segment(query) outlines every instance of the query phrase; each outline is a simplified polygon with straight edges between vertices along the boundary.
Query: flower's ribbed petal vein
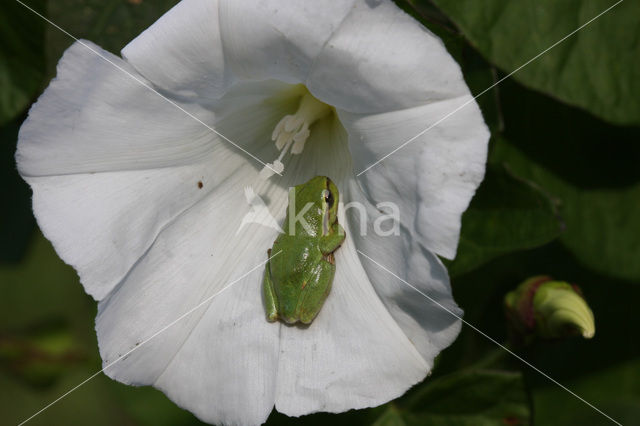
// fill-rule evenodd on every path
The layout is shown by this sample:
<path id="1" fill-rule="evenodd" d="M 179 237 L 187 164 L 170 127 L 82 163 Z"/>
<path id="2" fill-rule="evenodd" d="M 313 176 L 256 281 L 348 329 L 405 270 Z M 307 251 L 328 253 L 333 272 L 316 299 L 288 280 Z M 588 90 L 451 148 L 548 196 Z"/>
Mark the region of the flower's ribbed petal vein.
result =
<path id="1" fill-rule="evenodd" d="M 471 102 L 363 174 L 358 178 L 367 196 L 371 202 L 392 201 L 399 206 L 403 223 L 424 247 L 447 258 L 455 257 L 460 230 L 461 218 L 484 175 L 489 133 L 476 102 Z M 407 109 L 379 114 L 357 114 L 339 111 L 340 118 L 349 133 L 349 144 L 356 171 L 363 170 L 471 99 L 470 95 Z"/>
<path id="2" fill-rule="evenodd" d="M 77 42 L 66 51 L 58 66 L 57 76 L 30 110 L 28 118 L 21 128 L 16 156 L 19 171 L 24 176 L 38 176 L 148 169 L 194 163 L 213 150 L 216 137 L 211 131 L 145 86 L 149 84 L 124 61 L 87 41 L 83 41 L 84 45 Z M 196 106 L 183 106 L 204 122 L 214 122 L 213 113 Z"/>
<path id="3" fill-rule="evenodd" d="M 393 234 L 392 222 L 381 214 L 378 209 L 369 203 L 355 180 L 351 180 L 345 189 L 351 201 L 366 207 L 366 219 L 356 210 L 350 210 L 347 215 L 349 223 L 354 230 L 363 230 L 351 235 L 358 249 L 374 261 L 362 256 L 362 265 L 377 293 L 395 320 L 426 361 L 431 364 L 438 353 L 452 343 L 460 332 L 462 311 L 453 299 L 446 269 L 436 255 L 422 247 L 405 226 L 399 227 L 399 235 Z M 374 225 L 376 221 L 384 234 L 377 233 Z M 418 291 L 424 293 L 427 297 L 421 295 Z M 395 278 L 393 273 L 402 279 Z"/>
<path id="4" fill-rule="evenodd" d="M 343 110 L 359 113 L 386 112 L 464 95 L 468 92 L 458 65 L 447 52 L 442 42 L 425 28 L 388 0 L 357 1 L 353 9 L 327 42 L 316 60 L 306 83 L 310 91 L 321 100 Z"/>
<path id="5" fill-rule="evenodd" d="M 278 326 L 266 322 L 262 305 L 260 284 L 267 255 L 266 249 L 275 236 L 275 231 L 254 224 L 236 234 L 243 215 L 248 209 L 243 193 L 237 190 L 248 178 L 256 175 L 247 166 L 180 217 L 169 227 L 162 231 L 148 253 L 140 260 L 123 281 L 107 298 L 100 302 L 96 325 L 101 355 L 105 365 L 160 332 L 141 347 L 105 371 L 109 376 L 125 383 L 141 385 L 155 385 L 181 406 L 188 409 L 207 422 L 230 424 L 257 424 L 264 421 L 273 407 L 278 353 Z M 182 319 L 178 319 L 208 298 L 218 293 L 211 300 Z M 162 331 L 177 320 L 174 325 Z"/>

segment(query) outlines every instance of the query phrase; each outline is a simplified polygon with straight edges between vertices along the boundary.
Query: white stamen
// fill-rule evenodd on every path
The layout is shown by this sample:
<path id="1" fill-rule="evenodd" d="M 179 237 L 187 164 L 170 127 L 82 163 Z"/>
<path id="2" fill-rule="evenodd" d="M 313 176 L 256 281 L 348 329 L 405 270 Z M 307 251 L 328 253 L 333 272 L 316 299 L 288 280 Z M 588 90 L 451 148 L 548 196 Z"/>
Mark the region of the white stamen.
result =
<path id="1" fill-rule="evenodd" d="M 281 132 L 284 126 L 285 121 L 287 121 L 291 115 L 286 115 L 278 122 L 274 129 L 272 133 L 271 139 L 274 141 L 277 139 Z"/>
<path id="2" fill-rule="evenodd" d="M 275 145 L 278 150 L 282 150 L 286 145 L 289 141 L 289 133 L 287 132 L 283 132 L 279 134 L 275 140 Z"/>
<path id="3" fill-rule="evenodd" d="M 300 110 L 294 115 L 293 116 L 289 116 L 290 118 L 285 122 L 284 129 L 287 132 L 293 132 L 294 130 L 299 128 L 305 121 L 306 120 L 302 117 L 298 116 L 298 113 Z"/>
<path id="4" fill-rule="evenodd" d="M 284 165 L 282 161 L 286 153 L 290 151 L 292 155 L 297 155 L 303 152 L 305 144 L 311 133 L 309 128 L 313 123 L 327 115 L 331 111 L 331 107 L 315 99 L 308 91 L 301 99 L 298 109 L 295 114 L 284 116 L 276 125 L 272 133 L 271 137 L 280 153 L 277 159 L 272 163 L 267 164 L 261 171 L 259 175 L 260 179 L 265 180 L 269 178 L 274 174 L 280 174 L 284 169 Z"/>
<path id="5" fill-rule="evenodd" d="M 293 138 L 294 143 L 291 149 L 291 153 L 295 155 L 302 153 L 306 141 L 310 135 L 310 131 L 307 129 L 303 129 L 297 133 Z"/>

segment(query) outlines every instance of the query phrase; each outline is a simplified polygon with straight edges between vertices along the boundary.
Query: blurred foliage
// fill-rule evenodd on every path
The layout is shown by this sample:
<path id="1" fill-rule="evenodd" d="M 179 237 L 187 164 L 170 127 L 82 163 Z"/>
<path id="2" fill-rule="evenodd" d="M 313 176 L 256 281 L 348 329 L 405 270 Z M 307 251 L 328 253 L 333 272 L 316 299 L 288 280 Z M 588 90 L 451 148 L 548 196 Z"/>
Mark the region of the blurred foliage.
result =
<path id="1" fill-rule="evenodd" d="M 516 73 L 513 78 L 530 87 L 540 90 L 568 103 L 581 107 L 609 121 L 619 124 L 640 124 L 640 57 L 639 30 L 637 18 L 640 14 L 640 1 L 624 1 L 571 37 Z M 470 43 L 480 51 L 487 59 L 505 71 L 513 71 L 616 3 L 617 0 L 540 0 L 536 1 L 520 0 L 432 0 L 458 26 Z M 419 3 L 425 0 L 414 0 Z"/>
<path id="2" fill-rule="evenodd" d="M 536 249 L 517 252 L 498 258 L 471 272 L 453 280 L 454 296 L 459 305 L 465 309 L 465 320 L 498 341 L 504 342 L 508 336 L 501 304 L 505 293 L 513 289 L 515 285 L 533 274 L 542 272 L 554 276 L 563 276 L 568 282 L 579 283 L 596 318 L 596 333 L 593 339 L 585 340 L 578 337 L 562 341 L 538 342 L 534 346 L 522 349 L 518 354 L 526 360 L 623 424 L 633 424 L 640 416 L 637 405 L 628 404 L 616 406 L 612 401 L 640 400 L 638 387 L 609 385 L 605 388 L 598 388 L 600 382 L 583 380 L 591 376 L 605 377 L 620 365 L 631 362 L 631 366 L 625 370 L 629 381 L 637 384 L 640 378 L 640 369 L 634 362 L 640 361 L 640 343 L 635 332 L 640 323 L 635 301 L 640 300 L 640 289 L 637 283 L 618 280 L 599 274 L 586 268 L 558 241 Z M 486 338 L 471 328 L 463 327 L 461 334 L 454 344 L 442 353 L 434 376 L 454 372 L 462 367 L 479 363 L 493 351 L 504 356 L 502 368 L 523 372 L 527 389 L 533 394 L 532 417 L 534 425 L 561 424 L 599 425 L 609 423 L 601 415 L 516 359 L 505 353 Z M 541 420 L 551 418 L 557 410 L 562 410 L 564 420 L 551 423 Z M 538 400 L 536 396 L 552 392 L 556 398 Z"/>
<path id="3" fill-rule="evenodd" d="M 117 54 L 126 44 L 154 22 L 164 13 L 179 1 L 177 0 L 63 0 L 47 2 L 49 19 L 75 37 L 92 41 L 109 51 Z M 47 75 L 51 76 L 55 75 L 55 67 L 64 50 L 74 42 L 71 38 L 53 26 L 47 26 L 46 35 L 46 48 L 48 63 Z"/>
<path id="4" fill-rule="evenodd" d="M 587 372 L 571 383 L 572 390 L 589 401 L 598 401 L 597 407 L 606 413 L 614 415 L 616 420 L 625 425 L 633 425 L 638 423 L 640 412 L 640 382 L 637 377 L 640 369 L 640 360 L 636 360 L 618 364 L 603 371 Z M 550 385 L 541 388 L 534 396 L 534 405 L 541 407 L 537 414 L 536 423 L 551 426 L 603 424 L 603 417 L 594 410 L 580 410 L 575 407 L 583 402 L 576 400 L 567 401 L 565 397 L 566 392 L 556 386 Z"/>
<path id="5" fill-rule="evenodd" d="M 29 241 L 35 227 L 35 220 L 31 211 L 31 193 L 27 185 L 17 173 L 14 157 L 19 129 L 24 117 L 21 115 L 9 123 L 0 127 L 0 182 L 2 182 L 2 191 L 0 195 L 3 200 L 3 205 L 0 209 L 0 245 L 0 262 L 14 263 L 19 261 L 24 255 L 28 247 Z"/>
<path id="6" fill-rule="evenodd" d="M 82 360 L 84 356 L 77 346 L 64 321 L 61 321 L 54 317 L 45 319 L 39 324 L 34 325 L 25 330 L 0 333 L 0 367 L 6 368 L 10 373 L 36 387 L 46 387 L 55 383 L 59 376 L 65 373 L 68 365 Z"/>
<path id="7" fill-rule="evenodd" d="M 496 139 L 491 160 L 507 165 L 516 175 L 536 183 L 551 196 L 560 200 L 560 213 L 567 226 L 561 241 L 587 266 L 608 275 L 631 280 L 640 280 L 640 214 L 640 144 L 640 128 L 611 126 L 584 113 L 522 88 L 512 83 L 504 82 L 501 99 L 505 114 L 506 126 L 504 136 Z"/>
<path id="8" fill-rule="evenodd" d="M 449 264 L 456 299 L 465 312 L 465 320 L 502 343 L 507 339 L 502 303 L 504 295 L 527 277 L 544 273 L 580 285 L 596 317 L 596 336 L 591 340 L 573 339 L 537 344 L 519 350 L 518 354 L 623 424 L 634 424 L 640 416 L 640 342 L 635 331 L 640 328 L 636 305 L 640 297 L 640 172 L 640 128 L 620 125 L 640 125 L 638 3 L 627 1 L 512 76 L 490 90 L 477 99 L 492 133 L 487 176 L 464 216 L 458 258 Z M 0 16 L 0 149 L 3 208 L 0 219 L 0 407 L 4 420 L 14 424 L 28 417 L 102 368 L 93 327 L 96 303 L 84 293 L 73 269 L 63 264 L 41 234 L 34 231 L 35 222 L 30 212 L 30 191 L 16 172 L 13 157 L 18 130 L 28 107 L 55 74 L 55 63 L 74 40 L 10 0 Z M 458 339 L 438 357 L 432 376 L 402 397 L 384 406 L 334 415 L 325 412 L 293 419 L 273 411 L 268 425 L 306 424 L 451 425 L 526 425 L 607 424 L 604 417 L 467 326 Z M 397 0 L 399 5 L 440 37 L 460 65 L 473 94 L 480 93 L 610 5 L 615 1 L 568 0 L 559 2 L 511 0 Z M 31 424 L 195 425 L 201 422 L 153 389 L 126 386 L 99 375 L 33 420 Z M 74 36 L 91 40 L 115 53 L 177 1 L 173 0 L 28 0 L 28 4 Z"/>
<path id="9" fill-rule="evenodd" d="M 58 258 L 49 242 L 37 233 L 26 256 L 19 265 L 7 265 L 0 267 L 0 377 L 0 407 L 3 423 L 16 424 L 30 416 L 102 368 L 94 328 L 95 302 L 85 294 L 73 269 Z M 118 383 L 102 375 L 98 375 L 79 390 L 28 423 L 34 425 L 73 424 L 111 425 L 115 424 L 182 425 L 198 424 L 192 415 L 171 403 L 158 391 L 151 388 L 133 388 Z M 17 359 L 17 351 L 28 354 Z"/>
<path id="10" fill-rule="evenodd" d="M 552 200 L 531 183 L 514 177 L 505 167 L 497 165 L 488 168 L 483 182 L 462 220 L 464 232 L 461 236 L 456 259 L 448 264 L 450 275 L 454 277 L 475 268 L 497 256 L 514 251 L 540 246 L 554 239 L 560 235 L 562 224 Z"/>
<path id="11" fill-rule="evenodd" d="M 373 425 L 379 426 L 406 425 L 425 425 L 442 426 L 446 425 L 473 426 L 489 426 L 499 424 L 514 426 L 529 424 L 529 403 L 521 373 L 481 369 L 462 370 L 428 381 L 420 390 L 409 397 L 388 405 L 386 410 Z"/>
<path id="12" fill-rule="evenodd" d="M 0 88 L 0 127 L 13 119 L 27 107 L 41 88 L 45 67 L 43 46 L 45 22 L 38 16 L 30 12 L 25 14 L 26 8 L 14 1 L 5 1 L 2 6 L 2 12 L 0 16 Z M 32 7 L 42 10 L 46 0 L 37 0 L 31 2 Z"/>

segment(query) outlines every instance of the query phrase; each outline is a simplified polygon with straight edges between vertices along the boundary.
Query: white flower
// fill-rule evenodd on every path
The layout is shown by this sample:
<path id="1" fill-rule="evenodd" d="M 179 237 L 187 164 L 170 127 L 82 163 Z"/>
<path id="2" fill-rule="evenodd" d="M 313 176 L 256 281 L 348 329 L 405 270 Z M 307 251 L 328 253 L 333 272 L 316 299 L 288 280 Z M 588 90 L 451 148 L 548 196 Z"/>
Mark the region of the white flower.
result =
<path id="1" fill-rule="evenodd" d="M 355 252 L 357 248 L 454 311 L 460 312 L 452 299 L 447 273 L 436 254 L 449 258 L 455 256 L 461 217 L 484 173 L 488 133 L 477 105 L 473 102 L 357 178 L 358 173 L 471 98 L 460 71 L 438 38 L 388 1 L 298 1 L 184 0 L 123 49 L 123 60 L 87 42 L 70 47 L 58 65 L 58 75 L 32 109 L 20 132 L 17 159 L 19 170 L 32 188 L 34 210 L 43 233 L 52 241 L 60 257 L 76 268 L 87 292 L 99 301 L 96 327 L 101 355 L 106 365 L 264 261 L 278 231 L 251 223 L 238 233 L 242 217 L 251 210 L 242 188 L 260 181 L 261 164 L 204 126 L 195 117 L 260 159 L 275 164 L 280 153 L 271 138 L 283 135 L 277 146 L 290 150 L 281 159 L 284 171 L 254 187 L 280 223 L 284 217 L 288 187 L 318 175 L 328 175 L 338 185 L 343 202 L 359 201 L 366 206 L 371 221 L 381 214 L 374 206 L 383 200 L 399 205 L 402 222 L 400 236 L 361 235 L 358 214 L 340 217 L 348 237 L 336 256 L 337 272 L 330 295 L 316 320 L 307 329 L 266 322 L 261 299 L 262 268 L 256 269 L 215 298 L 106 370 L 108 375 L 124 383 L 154 386 L 205 421 L 229 424 L 263 423 L 273 407 L 292 417 L 316 411 L 337 412 L 380 404 L 399 396 L 427 375 L 437 354 L 457 337 L 461 322 Z M 319 102 L 310 110 L 297 111 L 304 99 Z M 152 85 L 176 106 L 140 83 Z"/>

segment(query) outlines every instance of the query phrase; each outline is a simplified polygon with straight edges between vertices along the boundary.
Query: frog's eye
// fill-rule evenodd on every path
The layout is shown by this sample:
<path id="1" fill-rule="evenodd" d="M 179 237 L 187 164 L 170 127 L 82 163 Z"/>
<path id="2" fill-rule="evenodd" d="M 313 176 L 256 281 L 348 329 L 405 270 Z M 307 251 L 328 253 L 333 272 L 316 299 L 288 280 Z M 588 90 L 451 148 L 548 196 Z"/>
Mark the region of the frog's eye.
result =
<path id="1" fill-rule="evenodd" d="M 324 190 L 323 193 L 325 202 L 327 203 L 329 208 L 331 208 L 332 207 L 334 203 L 334 199 L 333 194 L 328 190 Z"/>

